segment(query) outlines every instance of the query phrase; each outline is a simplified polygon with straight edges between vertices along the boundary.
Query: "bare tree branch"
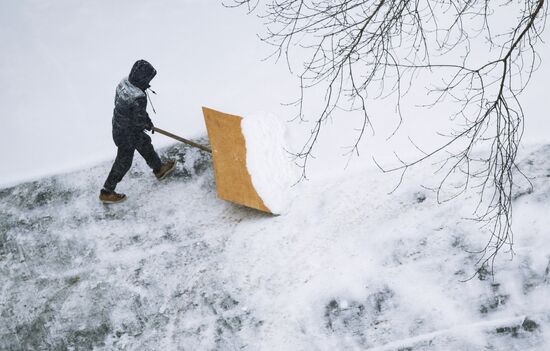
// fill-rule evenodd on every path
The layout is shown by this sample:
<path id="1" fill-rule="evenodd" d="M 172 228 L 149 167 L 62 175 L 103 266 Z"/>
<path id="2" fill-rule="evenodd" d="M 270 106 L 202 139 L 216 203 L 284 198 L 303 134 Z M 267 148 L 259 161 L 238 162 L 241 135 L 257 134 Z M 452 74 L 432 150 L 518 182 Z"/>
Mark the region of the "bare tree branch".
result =
<path id="1" fill-rule="evenodd" d="M 297 74 L 300 80 L 300 96 L 296 103 L 299 108 L 297 119 L 304 121 L 304 90 L 315 87 L 323 87 L 325 95 L 321 111 L 311 118 L 312 127 L 310 135 L 296 156 L 305 179 L 307 166 L 327 120 L 339 109 L 360 113 L 363 120 L 348 155 L 359 154 L 359 143 L 369 128 L 373 133 L 372 116 L 368 110 L 369 100 L 394 96 L 400 127 L 403 120 L 402 99 L 415 85 L 418 74 L 425 72 L 442 76 L 444 81 L 429 88 L 429 94 L 434 99 L 424 107 L 433 107 L 442 103 L 452 103 L 455 107 L 448 117 L 457 127 L 439 147 L 425 151 L 411 141 L 422 156 L 406 162 L 396 155 L 398 165 L 386 168 L 376 163 L 385 172 L 401 172 L 399 187 L 407 170 L 431 158 L 441 157 L 441 165 L 438 171 L 442 178 L 434 190 L 439 201 L 448 201 L 473 188 L 479 195 L 479 201 L 472 218 L 487 228 L 489 235 L 486 245 L 480 252 L 479 266 L 493 266 L 495 256 L 506 247 L 513 254 L 512 209 L 512 194 L 515 174 L 521 174 L 516 165 L 516 158 L 523 131 L 524 113 L 519 98 L 538 66 L 537 45 L 544 27 L 549 5 L 543 0 L 253 0 L 227 0 L 234 6 L 246 6 L 249 11 L 257 10 L 266 21 L 267 34 L 261 39 L 273 46 L 276 59 L 284 56 L 292 72 L 290 53 L 296 49 L 310 54 Z M 515 12 L 514 23 L 498 19 L 508 9 Z M 487 50 L 481 59 L 473 47 L 483 40 Z M 462 179 L 457 185 L 457 175 Z M 451 189 L 451 195 L 443 196 Z"/>

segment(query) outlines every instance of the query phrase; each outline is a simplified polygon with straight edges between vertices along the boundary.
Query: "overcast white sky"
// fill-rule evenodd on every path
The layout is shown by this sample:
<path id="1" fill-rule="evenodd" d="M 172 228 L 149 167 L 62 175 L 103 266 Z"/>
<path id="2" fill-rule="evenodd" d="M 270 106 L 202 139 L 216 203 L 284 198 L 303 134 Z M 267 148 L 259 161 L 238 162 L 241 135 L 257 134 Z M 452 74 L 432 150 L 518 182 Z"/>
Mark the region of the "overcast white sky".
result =
<path id="1" fill-rule="evenodd" d="M 270 49 L 258 40 L 256 34 L 262 31 L 261 21 L 239 9 L 225 9 L 218 0 L 96 1 L 74 0 L 0 0 L 0 77 L 3 87 L 0 97 L 0 118 L 3 134 L 0 140 L 0 185 L 7 185 L 49 174 L 71 170 L 93 163 L 114 158 L 116 150 L 111 138 L 111 119 L 115 86 L 128 72 L 134 61 L 141 58 L 149 60 L 159 72 L 152 85 L 159 95 L 152 98 L 158 113 L 152 117 L 157 126 L 188 138 L 206 133 L 200 110 L 203 105 L 240 115 L 259 110 L 290 117 L 293 111 L 280 105 L 295 98 L 298 92 L 296 82 L 289 74 L 284 63 L 261 62 Z M 523 98 L 527 116 L 525 142 L 548 142 L 550 138 L 548 127 L 547 86 L 550 70 L 546 64 L 538 73 Z M 334 121 L 335 128 L 325 134 L 320 150 L 333 155 L 316 159 L 316 168 L 321 170 L 333 162 L 334 156 L 340 155 L 350 133 L 348 119 Z M 404 134 L 418 134 L 425 139 L 430 137 L 421 123 L 415 122 L 404 127 Z M 293 131 L 293 141 L 300 141 L 308 130 L 298 128 Z M 153 136 L 155 146 L 166 145 L 170 140 L 162 136 Z M 540 50 L 544 60 L 550 60 L 549 48 L 547 44 Z M 387 127 L 391 129 L 395 121 L 389 118 Z M 343 159 L 336 167 L 341 169 L 345 163 Z M 373 148 L 371 144 L 365 143 L 365 149 Z"/>

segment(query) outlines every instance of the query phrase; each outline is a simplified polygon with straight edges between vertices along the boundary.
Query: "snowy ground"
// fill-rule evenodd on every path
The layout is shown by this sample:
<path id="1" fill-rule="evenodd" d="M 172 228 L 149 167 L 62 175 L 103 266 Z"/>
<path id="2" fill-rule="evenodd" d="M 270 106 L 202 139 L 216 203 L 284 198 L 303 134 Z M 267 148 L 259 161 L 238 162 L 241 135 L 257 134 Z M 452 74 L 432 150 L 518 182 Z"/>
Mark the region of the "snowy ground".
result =
<path id="1" fill-rule="evenodd" d="M 534 191 L 518 191 L 515 203 L 515 259 L 502 255 L 494 281 L 487 274 L 463 283 L 472 273 L 475 255 L 467 253 L 483 244 L 486 236 L 477 225 L 461 218 L 469 216 L 473 198 L 464 198 L 438 206 L 432 195 L 418 185 L 430 175 L 431 168 L 418 169 L 395 194 L 387 195 L 393 183 L 379 172 L 366 170 L 331 179 L 301 184 L 288 214 L 274 217 L 216 199 L 210 157 L 182 146 L 172 146 L 164 152 L 181 160 L 174 176 L 158 184 L 140 158 L 120 187 L 130 198 L 119 206 L 102 206 L 96 199 L 110 163 L 0 190 L 0 349 L 5 350 L 113 350 L 454 350 L 546 350 L 550 339 L 550 253 L 548 212 L 550 205 L 550 146 L 538 147 L 522 161 L 528 175 L 533 177 Z"/>

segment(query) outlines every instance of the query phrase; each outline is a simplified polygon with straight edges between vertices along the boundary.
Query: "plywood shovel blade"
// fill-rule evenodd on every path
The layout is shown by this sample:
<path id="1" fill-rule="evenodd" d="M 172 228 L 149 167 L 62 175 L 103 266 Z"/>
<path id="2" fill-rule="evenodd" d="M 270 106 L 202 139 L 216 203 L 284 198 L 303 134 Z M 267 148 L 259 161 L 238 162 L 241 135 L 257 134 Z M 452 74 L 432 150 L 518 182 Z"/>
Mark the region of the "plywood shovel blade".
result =
<path id="1" fill-rule="evenodd" d="M 202 108 L 212 151 L 216 186 L 218 195 L 222 199 L 270 213 L 272 213 L 266 206 L 254 187 L 246 163 L 246 145 L 241 126 L 242 117 L 237 116 L 224 113 L 204 107 Z"/>

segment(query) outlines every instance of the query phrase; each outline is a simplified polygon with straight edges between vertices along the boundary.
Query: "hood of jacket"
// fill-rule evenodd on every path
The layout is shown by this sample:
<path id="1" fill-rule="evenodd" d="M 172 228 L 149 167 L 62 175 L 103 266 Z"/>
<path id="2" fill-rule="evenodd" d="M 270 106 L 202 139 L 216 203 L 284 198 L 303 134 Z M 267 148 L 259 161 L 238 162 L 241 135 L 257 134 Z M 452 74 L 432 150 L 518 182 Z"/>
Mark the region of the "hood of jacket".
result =
<path id="1" fill-rule="evenodd" d="M 128 77 L 130 83 L 144 91 L 150 87 L 150 82 L 155 76 L 157 72 L 153 66 L 148 62 L 144 60 L 138 60 L 134 64 Z"/>

